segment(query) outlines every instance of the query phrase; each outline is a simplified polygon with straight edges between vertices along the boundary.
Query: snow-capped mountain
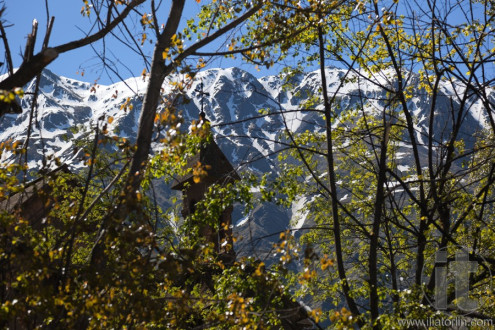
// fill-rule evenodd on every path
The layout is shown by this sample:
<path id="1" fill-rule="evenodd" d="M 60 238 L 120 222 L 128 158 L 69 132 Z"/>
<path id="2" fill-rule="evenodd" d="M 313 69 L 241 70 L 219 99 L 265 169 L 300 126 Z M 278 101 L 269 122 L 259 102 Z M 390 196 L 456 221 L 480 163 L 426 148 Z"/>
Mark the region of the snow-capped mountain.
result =
<path id="1" fill-rule="evenodd" d="M 304 112 L 288 111 L 283 115 L 260 116 L 259 110 L 266 109 L 275 112 L 298 109 L 301 103 L 311 97 L 321 95 L 321 79 L 318 71 L 295 75 L 291 80 L 293 87 L 289 89 L 283 87 L 280 77 L 271 76 L 258 79 L 249 73 L 238 68 L 212 69 L 200 72 L 186 95 L 192 101 L 182 106 L 185 123 L 197 118 L 201 107 L 199 84 L 203 82 L 203 91 L 209 94 L 203 98 L 205 112 L 212 125 L 216 141 L 234 167 L 256 173 L 278 173 L 277 151 L 282 147 L 277 142 L 286 125 L 292 132 L 323 131 L 323 121 L 316 112 Z M 43 153 L 52 154 L 76 168 L 82 166 L 72 148 L 72 141 L 80 138 L 85 130 L 73 131 L 70 127 L 85 126 L 87 133 L 101 116 L 113 117 L 113 121 L 108 125 L 108 130 L 132 141 L 136 135 L 141 103 L 148 82 L 141 77 L 133 78 L 108 86 L 91 84 L 59 76 L 45 69 L 40 82 L 40 93 L 28 150 L 29 167 L 40 167 Z M 345 70 L 329 67 L 326 73 L 329 92 L 338 92 L 338 101 L 343 108 L 357 104 L 363 95 L 368 101 L 366 111 L 378 111 L 383 108 L 385 100 L 385 90 L 378 85 L 390 86 L 394 83 L 393 74 L 384 72 L 367 80 L 356 74 L 346 76 Z M 235 230 L 243 236 L 253 239 L 294 226 L 302 227 L 306 220 L 302 208 L 305 200 L 299 200 L 290 210 L 271 205 L 263 205 L 256 208 L 245 218 L 237 208 L 234 215 Z M 451 132 L 453 111 L 449 110 L 458 103 L 452 96 L 455 88 L 463 89 L 443 82 L 437 107 L 434 131 L 436 141 L 445 140 Z M 9 140 L 22 142 L 26 138 L 30 120 L 30 96 L 22 100 L 23 113 L 19 115 L 9 114 L 0 118 L 0 142 Z M 422 144 L 425 140 L 430 110 L 430 98 L 417 90 L 408 102 L 416 121 L 417 140 Z M 481 104 L 475 99 L 469 99 L 470 111 L 464 116 L 461 134 L 469 144 L 474 134 L 486 125 Z M 412 161 L 406 144 L 402 153 L 403 162 L 400 166 L 405 170 Z M 0 161 L 6 163 L 12 160 L 12 155 L 5 151 Z M 418 78 L 414 73 L 408 77 L 410 84 L 417 84 Z M 33 82 L 25 88 L 26 92 L 32 92 L 35 86 Z M 122 104 L 133 104 L 133 109 L 122 110 Z M 243 244 L 242 249 L 254 249 L 253 245 Z M 267 242 L 256 247 L 272 246 Z M 164 85 L 164 93 L 170 88 Z M 161 193 L 169 194 L 168 190 Z"/>

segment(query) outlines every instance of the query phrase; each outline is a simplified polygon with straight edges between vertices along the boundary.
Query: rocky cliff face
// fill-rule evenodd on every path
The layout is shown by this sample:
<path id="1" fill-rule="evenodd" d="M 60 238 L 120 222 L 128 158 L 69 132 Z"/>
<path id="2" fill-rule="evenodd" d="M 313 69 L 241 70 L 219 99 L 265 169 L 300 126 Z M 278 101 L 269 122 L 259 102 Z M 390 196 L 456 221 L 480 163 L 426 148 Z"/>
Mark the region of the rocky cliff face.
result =
<path id="1" fill-rule="evenodd" d="M 212 124 L 216 141 L 231 163 L 241 171 L 245 170 L 260 174 L 269 172 L 276 175 L 279 167 L 276 155 L 281 146 L 277 144 L 286 125 L 292 132 L 323 131 L 323 120 L 314 112 L 287 112 L 283 115 L 259 116 L 259 109 L 269 109 L 273 112 L 284 110 L 296 110 L 304 100 L 321 94 L 321 81 L 319 71 L 296 75 L 292 79 L 293 87 L 289 90 L 283 89 L 281 80 L 273 76 L 258 79 L 249 73 L 237 68 L 224 69 L 212 69 L 199 73 L 187 96 L 192 102 L 184 105 L 182 114 L 186 123 L 197 117 L 200 109 L 200 96 L 197 88 L 201 80 L 208 95 L 204 100 L 205 111 Z M 136 135 L 140 108 L 146 85 L 142 78 L 133 78 L 108 86 L 90 84 L 59 76 L 45 69 L 41 82 L 41 93 L 28 151 L 29 167 L 40 167 L 43 153 L 54 155 L 75 168 L 83 167 L 72 148 L 73 141 L 81 138 L 96 122 L 103 115 L 114 118 L 108 129 L 123 137 L 133 140 Z M 271 247 L 270 238 L 260 241 L 256 238 L 294 226 L 302 227 L 307 220 L 301 210 L 304 201 L 299 201 L 290 209 L 283 209 L 272 204 L 260 205 L 247 218 L 237 207 L 234 213 L 234 231 L 246 239 L 237 248 L 250 254 L 263 252 Z M 345 71 L 337 68 L 328 68 L 326 72 L 329 92 L 338 91 L 338 102 L 343 108 L 358 104 L 363 96 L 369 100 L 365 107 L 366 111 L 378 113 L 385 103 L 385 91 L 377 85 L 357 75 L 345 76 Z M 463 87 L 444 83 L 435 113 L 434 137 L 439 142 L 446 139 L 452 130 L 452 117 L 459 102 L 454 95 L 454 89 Z M 22 102 L 24 112 L 20 115 L 6 115 L 0 119 L 0 141 L 12 140 L 23 141 L 28 133 L 30 103 L 27 96 Z M 416 121 L 417 138 L 420 143 L 425 141 L 430 110 L 430 98 L 416 89 L 408 102 Z M 469 145 L 473 140 L 473 136 L 487 124 L 482 112 L 482 106 L 475 98 L 468 100 L 469 110 L 463 118 L 461 133 Z M 401 165 L 404 170 L 413 162 L 406 142 L 402 147 Z M 393 83 L 393 76 L 386 72 L 372 79 L 386 87 Z M 133 104 L 133 110 L 123 111 L 120 106 L 128 100 Z M 13 160 L 12 155 L 4 152 L 1 161 L 7 163 Z M 419 79 L 412 73 L 408 78 L 412 84 Z M 33 83 L 26 87 L 26 92 L 32 92 L 35 87 Z M 87 127 L 86 130 L 72 131 L 70 127 Z M 160 194 L 171 194 L 170 190 L 165 187 Z"/>

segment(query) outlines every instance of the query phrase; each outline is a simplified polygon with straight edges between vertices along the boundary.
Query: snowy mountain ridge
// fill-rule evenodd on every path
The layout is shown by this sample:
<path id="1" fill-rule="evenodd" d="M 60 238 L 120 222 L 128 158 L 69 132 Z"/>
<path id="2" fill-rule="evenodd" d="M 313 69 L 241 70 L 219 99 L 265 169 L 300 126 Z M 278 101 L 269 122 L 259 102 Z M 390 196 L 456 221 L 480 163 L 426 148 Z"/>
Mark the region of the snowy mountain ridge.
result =
<path id="1" fill-rule="evenodd" d="M 294 87 L 289 90 L 283 88 L 280 77 L 271 76 L 258 79 L 249 73 L 237 68 L 211 69 L 199 73 L 186 95 L 192 101 L 180 107 L 186 124 L 197 117 L 201 108 L 201 97 L 198 89 L 200 82 L 204 84 L 204 91 L 210 95 L 204 98 L 204 108 L 211 123 L 216 141 L 234 167 L 247 163 L 243 168 L 257 173 L 278 172 L 277 150 L 282 147 L 276 143 L 286 126 L 293 132 L 315 131 L 323 133 L 323 122 L 319 114 L 313 111 L 296 112 L 302 103 L 310 97 L 321 95 L 321 80 L 319 71 L 296 75 L 291 78 Z M 40 82 L 40 94 L 28 150 L 29 168 L 41 167 L 42 153 L 52 153 L 62 161 L 76 168 L 83 166 L 78 160 L 78 155 L 73 152 L 72 141 L 81 138 L 81 131 L 73 132 L 70 127 L 83 126 L 90 130 L 101 116 L 113 117 L 113 121 L 108 124 L 108 130 L 132 141 L 136 136 L 141 104 L 147 82 L 142 77 L 132 78 L 110 85 L 96 85 L 59 76 L 45 69 Z M 351 107 L 359 102 L 361 95 L 368 100 L 364 111 L 378 112 L 384 107 L 385 93 L 381 86 L 391 86 L 394 82 L 392 72 L 384 72 L 367 79 L 356 73 L 347 75 L 344 69 L 328 68 L 326 72 L 329 94 L 338 91 L 338 101 L 342 108 Z M 305 224 L 306 213 L 303 209 L 304 197 L 289 210 L 282 209 L 274 205 L 260 206 L 247 218 L 238 213 L 234 215 L 237 231 L 250 230 L 250 235 L 259 236 L 293 226 L 301 227 Z M 9 114 L 0 118 L 0 141 L 24 141 L 28 131 L 31 103 L 28 96 L 21 101 L 24 111 L 21 115 Z M 453 88 L 463 88 L 442 83 L 436 114 L 435 138 L 440 142 L 448 136 L 451 125 L 450 96 L 454 94 Z M 417 140 L 421 143 L 428 126 L 430 107 L 429 97 L 417 90 L 408 102 L 416 121 Z M 482 105 L 475 99 L 471 99 L 469 109 L 465 116 L 462 127 L 462 135 L 469 139 L 487 124 L 482 114 Z M 403 163 L 398 165 L 405 170 L 411 162 L 411 156 L 406 145 L 401 152 Z M 5 164 L 13 161 L 12 154 L 5 152 L 0 161 Z M 408 78 L 411 84 L 417 84 L 419 78 L 412 72 Z M 276 115 L 260 116 L 259 109 L 268 109 Z M 34 81 L 25 87 L 26 92 L 34 92 Z M 123 104 L 133 104 L 133 109 L 122 110 Z M 164 94 L 170 91 L 169 85 L 164 84 Z M 495 94 L 490 89 L 492 99 Z"/>

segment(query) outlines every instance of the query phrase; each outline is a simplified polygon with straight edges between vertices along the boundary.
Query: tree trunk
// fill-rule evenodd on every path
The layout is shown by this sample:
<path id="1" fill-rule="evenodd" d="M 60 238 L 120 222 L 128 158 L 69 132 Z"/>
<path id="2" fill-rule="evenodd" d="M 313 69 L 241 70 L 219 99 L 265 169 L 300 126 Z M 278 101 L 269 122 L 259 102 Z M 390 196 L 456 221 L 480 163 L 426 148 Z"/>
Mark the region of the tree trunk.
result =
<path id="1" fill-rule="evenodd" d="M 142 105 L 138 128 L 136 144 L 136 150 L 130 165 L 130 170 L 127 178 L 125 195 L 129 206 L 133 205 L 138 190 L 143 179 L 151 144 L 155 117 L 160 97 L 161 88 L 164 80 L 167 74 L 166 69 L 162 55 L 164 50 L 170 46 L 172 37 L 177 31 L 184 7 L 185 0 L 174 0 L 170 12 L 164 31 L 160 34 L 154 50 L 150 71 L 150 76 L 144 100 Z"/>
<path id="2" fill-rule="evenodd" d="M 338 208 L 338 203 L 336 183 L 335 170 L 333 159 L 333 143 L 331 133 L 331 113 L 330 104 L 328 98 L 325 70 L 324 51 L 323 34 L 320 26 L 318 30 L 320 65 L 320 70 L 325 111 L 326 130 L 327 142 L 327 163 L 330 186 L 334 237 L 337 266 L 339 277 L 342 283 L 342 289 L 348 306 L 351 312 L 356 316 L 360 314 L 357 306 L 350 294 L 350 287 L 347 278 L 343 258 L 340 224 Z"/>

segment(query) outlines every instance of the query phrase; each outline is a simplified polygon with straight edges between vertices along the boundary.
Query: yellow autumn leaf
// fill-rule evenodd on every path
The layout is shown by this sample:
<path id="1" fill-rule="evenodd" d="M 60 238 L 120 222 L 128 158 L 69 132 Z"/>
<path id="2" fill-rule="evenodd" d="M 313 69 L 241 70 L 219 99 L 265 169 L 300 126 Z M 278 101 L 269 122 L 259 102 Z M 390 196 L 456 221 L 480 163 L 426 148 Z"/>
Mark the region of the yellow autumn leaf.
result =
<path id="1" fill-rule="evenodd" d="M 256 277 L 257 276 L 261 276 L 263 272 L 263 268 L 265 264 L 262 262 L 260 262 L 255 272 Z"/>

